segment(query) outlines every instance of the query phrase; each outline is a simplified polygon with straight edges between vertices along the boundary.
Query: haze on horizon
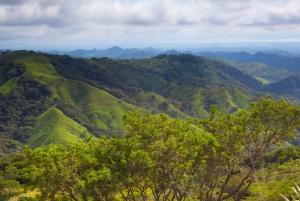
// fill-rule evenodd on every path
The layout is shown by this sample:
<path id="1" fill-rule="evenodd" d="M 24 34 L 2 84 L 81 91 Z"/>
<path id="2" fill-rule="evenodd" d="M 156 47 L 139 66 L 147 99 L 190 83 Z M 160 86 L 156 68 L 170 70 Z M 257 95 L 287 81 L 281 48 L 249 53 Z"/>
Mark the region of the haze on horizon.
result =
<path id="1" fill-rule="evenodd" d="M 0 0 L 0 49 L 30 49 L 53 48 L 60 49 L 74 47 L 80 48 L 85 47 L 95 48 L 108 47 L 116 45 L 126 47 L 145 47 L 150 46 L 155 47 L 165 44 L 199 44 L 232 43 L 281 42 L 300 42 L 300 0 L 230 0 L 226 1 L 218 0 L 94 0 L 87 1 L 77 0 Z"/>

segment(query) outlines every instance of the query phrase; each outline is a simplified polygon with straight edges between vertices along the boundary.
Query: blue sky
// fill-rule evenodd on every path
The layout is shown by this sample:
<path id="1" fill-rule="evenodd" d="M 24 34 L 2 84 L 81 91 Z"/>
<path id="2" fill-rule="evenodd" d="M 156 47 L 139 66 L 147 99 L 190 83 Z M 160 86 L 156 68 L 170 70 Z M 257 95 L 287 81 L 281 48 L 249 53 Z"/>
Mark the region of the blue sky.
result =
<path id="1" fill-rule="evenodd" d="M 48 47 L 56 49 L 67 47 L 73 47 L 80 48 L 85 47 L 94 48 L 109 47 L 115 45 L 126 47 L 138 47 L 157 46 L 161 44 L 219 43 L 260 42 L 300 42 L 300 0 L 295 0 L 0 0 L 0 49 L 8 48 L 12 49 L 43 48 Z"/>

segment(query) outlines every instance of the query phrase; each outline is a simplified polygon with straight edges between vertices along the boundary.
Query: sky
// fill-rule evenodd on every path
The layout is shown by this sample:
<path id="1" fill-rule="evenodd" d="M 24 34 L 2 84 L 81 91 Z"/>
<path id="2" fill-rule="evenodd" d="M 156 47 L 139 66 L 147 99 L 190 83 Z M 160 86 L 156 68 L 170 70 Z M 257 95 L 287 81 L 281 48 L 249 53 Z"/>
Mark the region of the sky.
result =
<path id="1" fill-rule="evenodd" d="M 243 43 L 266 42 L 300 42 L 300 0 L 0 0 L 0 49 L 41 49 L 49 48 L 53 49 L 74 48 L 95 48 L 99 49 L 116 45 L 123 47 L 154 47 L 165 44 L 196 44 L 219 43 Z"/>

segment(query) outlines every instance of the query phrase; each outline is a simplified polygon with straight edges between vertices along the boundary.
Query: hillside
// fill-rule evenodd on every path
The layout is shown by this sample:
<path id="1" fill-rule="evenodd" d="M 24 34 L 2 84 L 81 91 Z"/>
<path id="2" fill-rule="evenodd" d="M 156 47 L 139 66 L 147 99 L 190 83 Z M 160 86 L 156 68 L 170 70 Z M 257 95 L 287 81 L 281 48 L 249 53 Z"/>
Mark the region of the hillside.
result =
<path id="1" fill-rule="evenodd" d="M 300 57 L 296 56 L 285 56 L 278 54 L 274 53 L 270 54 L 259 52 L 252 54 L 245 52 L 200 52 L 195 55 L 202 56 L 203 56 L 211 58 L 223 58 L 239 62 L 255 62 L 264 63 L 270 66 L 278 67 L 297 74 L 300 74 Z"/>
<path id="2" fill-rule="evenodd" d="M 59 56 L 47 55 L 51 60 L 57 71 L 70 79 L 80 80 L 105 90 L 119 98 L 123 99 L 128 102 L 149 109 L 157 109 L 163 112 L 164 105 L 166 106 L 171 104 L 186 114 L 190 115 L 195 113 L 193 110 L 188 108 L 189 102 L 194 95 L 203 93 L 203 88 L 209 88 L 212 96 L 218 97 L 218 88 L 236 88 L 245 93 L 254 93 L 253 89 L 260 87 L 261 83 L 251 77 L 239 71 L 232 67 L 227 66 L 219 62 L 190 55 L 161 55 L 155 58 L 139 60 L 114 60 L 105 58 L 88 60 L 80 59 L 72 59 L 66 56 Z M 161 96 L 161 100 L 166 99 L 157 107 L 150 102 L 159 96 L 154 94 Z M 205 115 L 199 113 L 195 116 L 200 117 L 207 116 L 209 109 L 205 108 Z M 214 101 L 209 101 L 204 99 L 203 105 L 210 105 Z M 172 113 L 166 112 L 172 116 L 178 116 L 178 112 L 174 111 Z M 229 111 L 227 107 L 225 111 Z M 227 100 L 221 99 L 226 102 Z M 202 96 L 208 96 L 204 94 Z"/>
<path id="3" fill-rule="evenodd" d="M 79 187 L 74 179 L 74 174 L 84 186 L 75 192 L 91 192 L 84 189 L 93 189 L 96 183 L 89 183 L 91 179 L 108 185 L 109 192 L 115 197 L 124 192 L 124 186 L 132 183 L 132 179 L 144 189 L 143 185 L 151 178 L 158 178 L 156 186 L 163 180 L 168 184 L 169 180 L 165 173 L 164 166 L 151 164 L 163 164 L 181 171 L 174 173 L 175 178 L 166 189 L 170 189 L 179 180 L 178 186 L 192 182 L 191 189 L 198 186 L 198 179 L 207 171 L 207 175 L 215 174 L 217 185 L 213 184 L 206 189 L 214 189 L 217 197 L 221 191 L 228 192 L 233 188 L 223 188 L 224 184 L 238 187 L 245 184 L 245 178 L 249 184 L 254 181 L 246 175 L 255 169 L 258 176 L 267 175 L 273 181 L 285 182 L 286 186 L 291 186 L 284 177 L 290 177 L 290 172 L 285 173 L 283 178 L 278 179 L 268 173 L 273 164 L 283 163 L 284 169 L 289 169 L 287 160 L 299 158 L 299 151 L 290 144 L 298 145 L 300 139 L 285 141 L 298 132 L 295 128 L 299 125 L 299 108 L 284 100 L 274 101 L 264 93 L 272 93 L 275 98 L 282 96 L 298 104 L 300 99 L 300 78 L 296 75 L 266 85 L 249 75 L 256 73 L 276 79 L 284 74 L 280 69 L 271 75 L 273 68 L 260 63 L 237 63 L 223 59 L 220 61 L 186 54 L 170 55 L 166 54 L 147 59 L 124 59 L 94 58 L 90 59 L 74 58 L 64 55 L 54 55 L 22 51 L 18 51 L 0 55 L 0 181 L 2 189 L 7 186 L 19 193 L 24 192 L 20 187 L 24 187 L 30 183 L 40 190 L 19 194 L 20 199 L 36 195 L 38 191 L 50 196 L 49 185 L 60 188 L 56 181 L 66 182 L 68 188 Z M 266 188 L 270 184 L 265 179 L 254 183 L 245 196 L 257 200 L 256 185 Z M 186 177 L 186 172 L 192 175 L 196 172 L 189 166 L 197 160 L 196 167 L 208 166 L 197 171 L 197 177 Z M 150 167 L 162 168 L 161 175 L 156 177 L 149 173 Z M 224 182 L 224 175 L 232 175 L 233 169 L 239 177 L 232 177 L 232 183 Z M 140 183 L 141 176 L 132 174 L 132 170 L 148 178 Z M 117 186 L 111 189 L 111 180 L 106 178 L 113 178 Z M 195 199 L 200 197 L 193 189 L 190 193 Z M 142 190 L 151 200 L 154 195 Z M 103 189 L 101 185 L 95 192 L 96 196 Z M 231 171 L 223 164 L 233 164 Z M 249 150 L 253 159 L 254 163 L 249 162 Z M 243 66 L 244 72 L 236 69 Z M 278 192 L 279 186 L 275 186 L 274 191 Z M 63 191 L 54 189 L 54 193 Z M 135 193 L 137 200 L 141 196 Z M 267 150 L 266 155 L 260 150 Z M 29 147 L 22 150 L 25 144 Z M 284 190 L 285 196 L 289 192 Z M 183 175 L 182 179 L 176 178 Z"/>
<path id="4" fill-rule="evenodd" d="M 52 143 L 66 143 L 72 140 L 79 140 L 88 133 L 98 137 L 103 135 L 120 137 L 124 135 L 122 115 L 129 111 L 146 109 L 156 113 L 166 113 L 173 117 L 180 117 L 185 119 L 209 117 L 211 105 L 215 104 L 223 113 L 232 113 L 240 109 L 247 109 L 252 101 L 256 101 L 266 92 L 271 92 L 275 94 L 282 94 L 271 89 L 269 85 L 263 86 L 261 82 L 235 68 L 218 61 L 186 54 L 174 55 L 160 55 L 153 58 L 136 60 L 132 59 L 115 60 L 107 58 L 93 59 L 74 58 L 64 55 L 54 55 L 22 51 L 17 51 L 0 55 L 0 99 L 2 106 L 0 113 L 0 130 L 1 138 L 7 141 L 2 149 L 4 155 L 16 149 L 25 143 L 30 143 L 34 147 L 42 146 Z M 66 134 L 60 136 L 60 132 Z"/>
<path id="5" fill-rule="evenodd" d="M 58 108 L 65 115 L 74 120 L 86 128 L 79 129 L 82 131 L 87 129 L 96 136 L 104 135 L 123 135 L 122 126 L 122 114 L 129 110 L 133 110 L 135 107 L 119 99 L 100 89 L 98 89 L 85 83 L 65 78 L 60 75 L 47 59 L 43 56 L 24 51 L 19 51 L 1 56 L 1 76 L 7 80 L 0 87 L 0 99 L 2 107 L 0 113 L 0 129 L 1 139 L 8 141 L 3 149 L 5 153 L 10 153 L 7 147 L 11 147 L 11 143 L 15 143 L 14 139 L 21 143 L 27 143 L 29 138 L 35 138 L 35 135 L 43 135 L 41 130 L 36 125 L 41 115 L 46 112 L 49 108 L 54 107 Z M 67 138 L 61 138 L 61 140 L 56 140 L 56 142 L 64 143 L 70 140 Z M 58 133 L 54 131 L 46 135 Z M 55 128 L 55 124 L 48 126 Z M 47 144 L 47 142 L 42 142 L 39 144 Z M 55 138 L 53 135 L 48 138 Z M 18 70 L 20 67 L 23 71 Z M 67 128 L 59 128 L 63 130 Z"/>
<path id="6" fill-rule="evenodd" d="M 263 63 L 255 62 L 251 62 L 247 63 L 234 61 L 226 59 L 218 58 L 216 60 L 220 61 L 229 66 L 232 66 L 245 73 L 259 80 L 265 80 L 264 84 L 266 84 L 279 81 L 287 77 L 289 77 L 295 75 L 295 74 L 289 71 L 280 68 L 269 66 Z"/>
<path id="7" fill-rule="evenodd" d="M 286 97 L 291 100 L 293 100 L 299 104 L 300 94 L 300 77 L 299 75 L 295 75 L 295 76 L 288 77 L 282 80 L 275 83 L 272 83 L 263 87 L 264 90 L 269 92 L 275 94 Z"/>
<path id="8" fill-rule="evenodd" d="M 39 147 L 51 144 L 66 143 L 70 142 L 77 141 L 86 137 L 89 133 L 86 128 L 85 128 L 73 120 L 66 116 L 59 110 L 56 108 L 50 108 L 44 113 L 38 117 L 33 127 L 33 132 L 28 140 L 30 146 L 33 148 Z"/>

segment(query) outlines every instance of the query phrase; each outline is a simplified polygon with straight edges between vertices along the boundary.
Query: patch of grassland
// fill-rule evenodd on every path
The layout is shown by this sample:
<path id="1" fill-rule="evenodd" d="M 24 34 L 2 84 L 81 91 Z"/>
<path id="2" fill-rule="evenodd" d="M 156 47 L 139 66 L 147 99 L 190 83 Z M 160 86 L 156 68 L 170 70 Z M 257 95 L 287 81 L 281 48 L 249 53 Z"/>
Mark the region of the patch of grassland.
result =
<path id="1" fill-rule="evenodd" d="M 239 109 L 247 109 L 252 99 L 246 95 L 235 89 L 225 88 L 204 88 L 198 90 L 195 94 L 185 101 L 185 106 L 184 110 L 191 111 L 187 113 L 194 117 L 201 118 L 205 118 L 209 117 L 210 105 L 218 105 L 218 109 L 223 112 L 227 113 L 231 113 Z"/>
<path id="2" fill-rule="evenodd" d="M 166 113 L 173 117 L 189 118 L 190 116 L 184 113 L 174 106 L 175 103 L 176 105 L 176 101 L 168 100 L 163 97 L 163 96 L 156 94 L 152 92 L 137 92 L 129 95 L 137 101 L 135 105 L 141 106 L 139 107 L 144 108 L 153 112 L 162 113 Z"/>
<path id="3" fill-rule="evenodd" d="M 86 115 L 90 118 L 91 121 L 96 123 L 102 129 L 106 130 L 111 129 L 112 131 L 116 131 L 122 129 L 122 123 L 123 125 L 122 117 L 123 113 L 135 109 L 135 107 L 121 100 L 116 98 L 110 94 L 104 91 L 83 82 L 77 81 L 62 78 L 57 80 L 54 86 L 56 89 L 58 97 L 62 99 L 66 99 L 75 105 L 76 105 L 85 111 Z"/>
<path id="4" fill-rule="evenodd" d="M 253 77 L 256 79 L 260 81 L 265 85 L 271 83 L 269 80 L 259 77 L 255 76 L 257 77 Z"/>
<path id="5" fill-rule="evenodd" d="M 8 54 L 3 55 L 1 58 L 7 59 L 10 60 L 16 60 L 26 63 L 24 64 L 28 64 L 28 72 L 33 72 L 46 74 L 51 75 L 58 75 L 58 74 L 53 66 L 49 63 L 48 59 L 41 55 L 33 53 L 23 50 L 19 51 L 15 51 Z"/>
<path id="6" fill-rule="evenodd" d="M 5 83 L 5 84 L 0 87 L 0 93 L 4 94 L 8 94 L 11 90 L 12 88 L 17 86 L 17 84 L 18 78 L 13 78 L 11 79 Z"/>
<path id="7" fill-rule="evenodd" d="M 61 111 L 55 108 L 51 108 L 40 116 L 38 118 L 36 122 L 33 127 L 34 131 L 29 139 L 29 143 L 32 148 L 41 147 L 51 144 L 51 143 L 56 144 L 64 144 L 80 140 L 88 135 L 89 133 L 86 128 L 85 128 L 73 120 L 64 115 Z"/>

